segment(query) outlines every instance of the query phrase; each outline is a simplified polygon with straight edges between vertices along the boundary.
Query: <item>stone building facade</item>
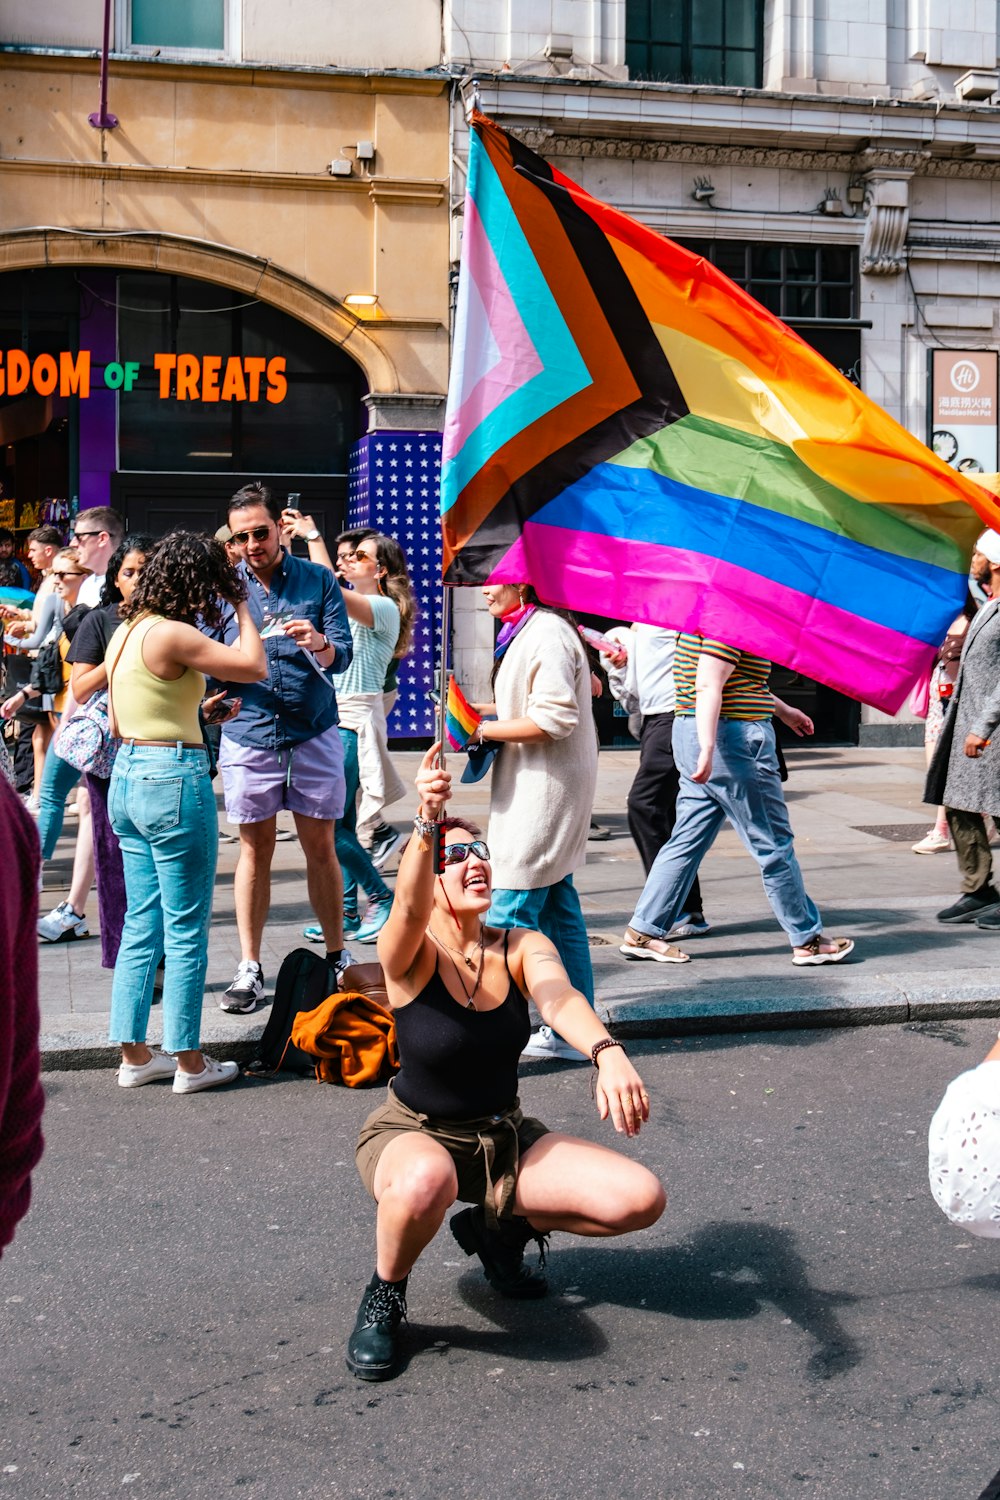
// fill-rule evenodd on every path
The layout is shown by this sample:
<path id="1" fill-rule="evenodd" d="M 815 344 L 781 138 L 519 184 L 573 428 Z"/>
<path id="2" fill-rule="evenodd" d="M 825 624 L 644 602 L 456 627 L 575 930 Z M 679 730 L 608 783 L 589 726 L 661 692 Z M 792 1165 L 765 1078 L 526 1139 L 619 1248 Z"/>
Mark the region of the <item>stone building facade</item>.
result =
<path id="1" fill-rule="evenodd" d="M 710 6 L 695 0 L 514 0 L 502 10 L 484 0 L 451 0 L 446 43 L 466 101 L 476 78 L 481 109 L 585 187 L 653 228 L 706 254 L 800 332 L 909 430 L 930 440 L 929 363 L 933 349 L 970 350 L 997 357 L 1000 287 L 1000 110 L 997 106 L 998 9 L 995 0 L 722 0 Z M 880 722 L 883 716 L 829 699 L 818 704 L 831 738 L 887 738 L 917 734 L 918 727 Z"/>

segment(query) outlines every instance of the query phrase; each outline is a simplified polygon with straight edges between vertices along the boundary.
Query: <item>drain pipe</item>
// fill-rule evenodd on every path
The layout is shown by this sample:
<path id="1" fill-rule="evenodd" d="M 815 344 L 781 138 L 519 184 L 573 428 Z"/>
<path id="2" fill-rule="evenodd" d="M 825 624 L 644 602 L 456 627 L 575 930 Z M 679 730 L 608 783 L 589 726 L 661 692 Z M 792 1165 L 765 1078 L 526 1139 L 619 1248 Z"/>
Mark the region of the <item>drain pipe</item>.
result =
<path id="1" fill-rule="evenodd" d="M 100 80 L 101 95 L 99 111 L 88 115 L 89 124 L 96 129 L 115 129 L 119 124 L 118 117 L 109 112 L 107 96 L 108 84 L 108 60 L 109 54 L 111 10 L 112 0 L 104 0 L 104 20 Z"/>

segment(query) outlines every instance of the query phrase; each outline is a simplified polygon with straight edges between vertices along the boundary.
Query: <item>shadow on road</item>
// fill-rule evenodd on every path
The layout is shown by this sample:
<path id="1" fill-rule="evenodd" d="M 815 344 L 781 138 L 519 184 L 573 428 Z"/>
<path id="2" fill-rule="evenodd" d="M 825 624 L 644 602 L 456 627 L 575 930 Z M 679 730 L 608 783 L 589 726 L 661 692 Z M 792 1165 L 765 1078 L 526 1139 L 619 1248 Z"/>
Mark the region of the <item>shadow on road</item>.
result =
<path id="1" fill-rule="evenodd" d="M 456 1286 L 457 1294 L 469 1309 L 496 1326 L 486 1329 L 457 1324 L 408 1325 L 407 1361 L 435 1355 L 446 1356 L 454 1351 L 475 1352 L 495 1357 L 550 1363 L 568 1363 L 602 1356 L 608 1348 L 608 1339 L 583 1307 L 555 1295 L 543 1301 L 520 1302 L 502 1299 L 488 1287 L 481 1275 L 474 1272 L 462 1276 Z"/>
<path id="2" fill-rule="evenodd" d="M 737 1321 L 757 1316 L 770 1304 L 807 1334 L 815 1345 L 807 1366 L 810 1379 L 825 1380 L 845 1374 L 861 1362 L 861 1349 L 841 1326 L 835 1309 L 858 1301 L 852 1294 L 824 1292 L 812 1287 L 792 1231 L 765 1224 L 720 1222 L 710 1223 L 685 1243 L 664 1251 L 578 1246 L 552 1256 L 555 1284 L 575 1282 L 587 1288 L 586 1301 L 591 1308 L 609 1302 L 683 1319 Z"/>

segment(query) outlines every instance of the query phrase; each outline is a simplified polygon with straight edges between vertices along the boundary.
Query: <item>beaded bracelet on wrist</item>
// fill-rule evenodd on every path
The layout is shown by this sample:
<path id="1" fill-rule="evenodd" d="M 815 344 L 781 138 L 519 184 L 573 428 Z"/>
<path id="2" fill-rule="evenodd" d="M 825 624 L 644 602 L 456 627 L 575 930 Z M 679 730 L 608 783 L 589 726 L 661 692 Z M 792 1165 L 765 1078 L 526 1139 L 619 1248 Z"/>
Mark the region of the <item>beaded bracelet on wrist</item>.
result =
<path id="1" fill-rule="evenodd" d="M 598 1058 L 600 1053 L 606 1049 L 611 1048 L 620 1048 L 624 1051 L 622 1043 L 610 1037 L 607 1037 L 594 1044 L 591 1050 L 591 1060 L 594 1067 L 598 1067 Z"/>

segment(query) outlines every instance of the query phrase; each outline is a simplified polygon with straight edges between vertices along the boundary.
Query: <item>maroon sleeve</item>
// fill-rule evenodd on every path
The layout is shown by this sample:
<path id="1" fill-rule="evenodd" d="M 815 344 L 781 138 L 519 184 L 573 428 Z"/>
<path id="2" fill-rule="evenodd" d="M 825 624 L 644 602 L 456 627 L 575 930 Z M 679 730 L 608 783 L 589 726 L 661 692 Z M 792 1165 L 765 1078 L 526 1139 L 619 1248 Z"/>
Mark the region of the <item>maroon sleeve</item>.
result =
<path id="1" fill-rule="evenodd" d="M 13 1238 L 16 1226 L 28 1210 L 31 1188 L 30 1173 L 42 1155 L 43 1141 L 41 1126 L 44 1098 L 40 1080 L 37 923 L 38 902 L 37 887 L 40 856 L 37 831 L 30 816 L 4 778 L 0 777 L 0 946 L 0 1254 Z"/>

